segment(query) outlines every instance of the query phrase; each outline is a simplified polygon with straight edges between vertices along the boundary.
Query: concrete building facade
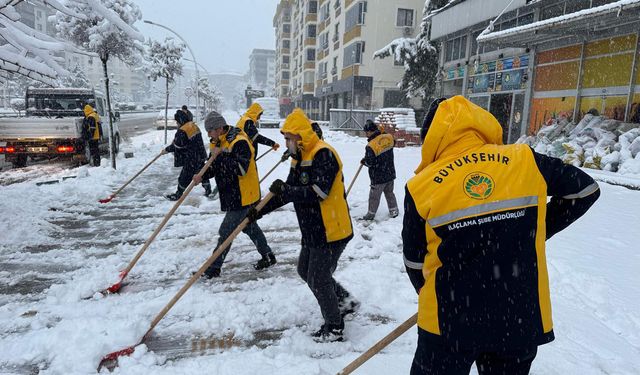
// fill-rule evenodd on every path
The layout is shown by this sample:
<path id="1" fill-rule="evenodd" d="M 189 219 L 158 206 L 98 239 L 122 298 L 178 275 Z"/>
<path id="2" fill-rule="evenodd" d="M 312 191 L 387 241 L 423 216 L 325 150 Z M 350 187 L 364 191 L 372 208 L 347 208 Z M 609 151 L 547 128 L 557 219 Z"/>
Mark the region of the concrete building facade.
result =
<path id="1" fill-rule="evenodd" d="M 259 49 L 253 49 L 253 50 L 249 57 L 249 77 L 250 85 L 255 89 L 264 90 L 266 96 L 271 96 L 275 95 L 275 59 L 276 55 L 275 50 Z"/>
<path id="2" fill-rule="evenodd" d="M 415 37 L 420 30 L 420 22 L 424 5 L 424 0 L 400 0 L 392 2 L 381 0 L 321 0 L 317 1 L 303 0 L 282 0 L 278 9 L 282 14 L 288 5 L 292 13 L 291 42 L 287 44 L 285 38 L 288 34 L 281 32 L 275 21 L 277 45 L 289 44 L 291 48 L 291 77 L 289 86 L 294 105 L 300 107 L 317 120 L 328 120 L 330 108 L 378 109 L 384 107 L 398 106 L 406 101 L 398 87 L 404 73 L 404 67 L 390 59 L 373 59 L 373 53 L 396 38 L 405 37 Z M 281 84 L 279 94 L 286 91 Z M 281 66 L 283 60 L 277 59 Z"/>
<path id="3" fill-rule="evenodd" d="M 280 115 L 284 116 L 291 112 L 294 106 L 291 97 L 291 92 L 290 87 L 292 67 L 291 52 L 292 25 L 291 24 L 292 0 L 281 0 L 277 7 L 273 20 L 273 26 L 275 30 L 276 37 L 275 56 L 275 87 L 276 97 L 278 97 L 280 106 Z"/>
<path id="4" fill-rule="evenodd" d="M 578 122 L 587 111 L 595 111 L 608 117 L 629 122 L 640 122 L 640 74 L 638 70 L 640 35 L 640 1 L 584 0 L 498 0 L 490 2 L 479 0 L 456 1 L 443 10 L 428 16 L 432 23 L 431 40 L 440 44 L 440 70 L 438 88 L 440 96 L 464 95 L 496 116 L 504 129 L 504 141 L 513 143 L 523 134 L 535 134 L 540 127 L 554 118 L 563 116 Z M 500 13 L 492 31 L 482 32 Z M 452 24 L 451 19 L 459 20 Z"/>

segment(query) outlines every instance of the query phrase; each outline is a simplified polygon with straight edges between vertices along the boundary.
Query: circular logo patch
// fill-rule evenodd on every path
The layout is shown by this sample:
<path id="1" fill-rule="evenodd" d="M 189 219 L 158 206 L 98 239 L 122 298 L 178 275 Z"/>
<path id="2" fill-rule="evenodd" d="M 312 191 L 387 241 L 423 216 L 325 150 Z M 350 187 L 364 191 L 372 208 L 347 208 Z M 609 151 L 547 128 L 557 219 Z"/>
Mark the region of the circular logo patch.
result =
<path id="1" fill-rule="evenodd" d="M 467 196 L 474 199 L 483 200 L 489 197 L 492 193 L 494 189 L 494 183 L 492 178 L 488 175 L 484 173 L 480 172 L 473 172 L 467 176 L 464 180 L 463 184 L 463 188 Z"/>
<path id="2" fill-rule="evenodd" d="M 307 185 L 309 182 L 309 177 L 308 173 L 304 172 L 302 172 L 300 176 L 300 181 L 303 185 Z"/>

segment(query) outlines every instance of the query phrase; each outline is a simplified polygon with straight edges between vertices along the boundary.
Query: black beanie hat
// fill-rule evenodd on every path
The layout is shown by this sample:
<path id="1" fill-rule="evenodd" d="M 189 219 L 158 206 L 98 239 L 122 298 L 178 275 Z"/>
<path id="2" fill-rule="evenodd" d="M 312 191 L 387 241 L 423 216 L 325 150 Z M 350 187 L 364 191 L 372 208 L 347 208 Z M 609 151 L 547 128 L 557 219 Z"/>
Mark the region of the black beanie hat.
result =
<path id="1" fill-rule="evenodd" d="M 368 119 L 365 124 L 363 128 L 364 131 L 368 132 L 372 132 L 380 129 L 378 129 L 378 128 L 372 120 Z"/>
<path id="2" fill-rule="evenodd" d="M 183 125 L 190 121 L 189 118 L 189 117 L 185 112 L 181 110 L 177 110 L 174 116 L 174 119 L 179 125 Z"/>

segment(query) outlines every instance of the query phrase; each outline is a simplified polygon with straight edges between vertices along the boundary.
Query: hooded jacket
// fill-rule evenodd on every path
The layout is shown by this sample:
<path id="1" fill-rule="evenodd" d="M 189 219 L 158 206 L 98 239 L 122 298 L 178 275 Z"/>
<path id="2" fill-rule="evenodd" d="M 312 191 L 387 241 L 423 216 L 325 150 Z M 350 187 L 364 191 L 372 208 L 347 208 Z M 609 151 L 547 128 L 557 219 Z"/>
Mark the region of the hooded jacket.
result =
<path id="1" fill-rule="evenodd" d="M 222 211 L 233 211 L 248 207 L 260 199 L 260 188 L 253 147 L 244 132 L 234 127 L 227 127 L 224 133 L 216 140 L 212 139 L 211 148 L 218 146 L 222 149 L 222 153 L 218 155 L 210 168 L 205 172 L 203 179 L 215 178 L 219 191 Z"/>
<path id="2" fill-rule="evenodd" d="M 290 172 L 287 178 L 285 192 L 271 200 L 261 212 L 264 214 L 293 201 L 302 236 L 302 242 L 304 246 L 315 247 L 325 247 L 329 244 L 347 243 L 353 236 L 352 224 L 346 199 L 341 161 L 336 151 L 327 143 L 319 139 L 313 129 L 309 120 L 302 111 L 294 111 L 287 118 L 283 124 L 282 133 L 289 133 L 300 135 L 302 139 L 299 145 L 300 151 L 296 157 L 292 160 Z"/>
<path id="3" fill-rule="evenodd" d="M 372 185 L 383 184 L 392 181 L 396 178 L 396 174 L 394 162 L 394 147 L 395 141 L 392 135 L 386 133 L 382 133 L 377 129 L 368 139 L 368 143 L 365 149 L 364 165 L 369 168 L 369 175 Z"/>
<path id="4" fill-rule="evenodd" d="M 274 141 L 259 134 L 256 124 L 258 123 L 258 118 L 263 112 L 263 108 L 257 103 L 252 103 L 252 104 L 236 124 L 236 127 L 239 128 L 246 133 L 254 148 L 255 156 L 258 152 L 258 144 L 263 144 L 271 147 L 276 144 Z"/>
<path id="5" fill-rule="evenodd" d="M 102 134 L 100 119 L 99 115 L 97 114 L 92 106 L 88 104 L 84 106 L 83 111 L 85 116 L 85 120 L 83 121 L 84 131 L 88 140 L 92 140 L 94 141 L 99 140 Z"/>
<path id="6" fill-rule="evenodd" d="M 201 132 L 197 125 L 189 120 L 177 130 L 172 144 L 166 147 L 165 150 L 175 154 L 175 167 L 185 167 L 193 169 L 197 169 L 201 168 L 203 162 L 207 156 Z"/>
<path id="7" fill-rule="evenodd" d="M 525 144 L 502 145 L 502 127 L 491 114 L 459 95 L 440 103 L 422 147 L 422 160 L 414 177 L 406 184 L 405 211 L 402 235 L 405 264 L 410 278 L 419 295 L 418 325 L 422 334 L 435 340 L 443 340 L 458 347 L 485 350 L 529 347 L 554 340 L 547 268 L 545 254 L 545 240 L 566 227 L 587 211 L 599 196 L 598 185 L 585 173 L 556 159 L 537 154 Z M 547 196 L 553 197 L 547 205 Z"/>

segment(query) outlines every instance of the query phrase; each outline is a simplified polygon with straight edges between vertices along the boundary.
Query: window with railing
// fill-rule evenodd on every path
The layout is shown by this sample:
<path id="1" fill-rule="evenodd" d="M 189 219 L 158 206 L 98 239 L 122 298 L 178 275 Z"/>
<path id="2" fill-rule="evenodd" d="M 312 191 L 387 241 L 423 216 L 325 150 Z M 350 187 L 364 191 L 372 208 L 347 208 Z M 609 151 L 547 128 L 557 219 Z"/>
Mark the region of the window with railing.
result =
<path id="1" fill-rule="evenodd" d="M 466 58 L 467 35 L 463 35 L 454 39 L 448 40 L 445 44 L 445 62 Z"/>
<path id="2" fill-rule="evenodd" d="M 283 33 L 290 33 L 291 31 L 291 25 L 289 24 L 283 24 L 283 28 L 282 29 Z"/>
<path id="3" fill-rule="evenodd" d="M 320 34 L 320 48 L 321 50 L 328 49 L 329 45 L 329 32 L 325 32 L 325 33 Z"/>
<path id="4" fill-rule="evenodd" d="M 320 9 L 320 20 L 323 22 L 327 20 L 330 16 L 330 5 L 327 1 L 327 3 L 323 4 Z"/>
<path id="5" fill-rule="evenodd" d="M 352 7 L 347 10 L 345 22 L 345 33 L 356 27 L 356 26 L 365 24 L 365 17 L 367 10 L 367 1 L 361 1 L 357 3 L 357 5 Z"/>
<path id="6" fill-rule="evenodd" d="M 334 32 L 333 41 L 335 42 L 339 40 L 339 28 L 340 24 L 341 23 L 337 22 L 334 27 Z"/>
<path id="7" fill-rule="evenodd" d="M 316 55 L 316 50 L 312 48 L 308 48 L 307 50 L 306 48 L 306 61 L 311 62 L 315 61 Z"/>
<path id="8" fill-rule="evenodd" d="M 362 64 L 362 55 L 365 49 L 365 42 L 356 42 L 349 45 L 344 48 L 344 54 L 343 67 L 347 67 L 351 66 L 355 64 Z"/>
<path id="9" fill-rule="evenodd" d="M 311 14 L 317 14 L 318 10 L 318 2 L 317 0 L 313 0 L 308 2 L 308 13 Z"/>

